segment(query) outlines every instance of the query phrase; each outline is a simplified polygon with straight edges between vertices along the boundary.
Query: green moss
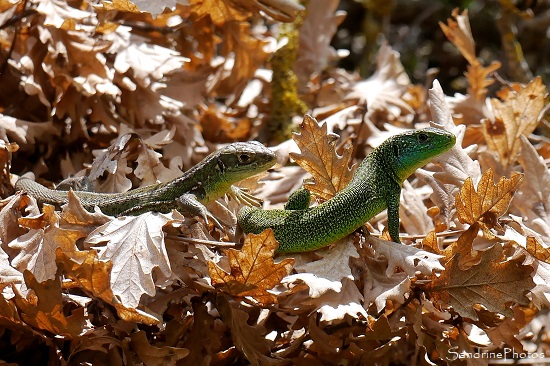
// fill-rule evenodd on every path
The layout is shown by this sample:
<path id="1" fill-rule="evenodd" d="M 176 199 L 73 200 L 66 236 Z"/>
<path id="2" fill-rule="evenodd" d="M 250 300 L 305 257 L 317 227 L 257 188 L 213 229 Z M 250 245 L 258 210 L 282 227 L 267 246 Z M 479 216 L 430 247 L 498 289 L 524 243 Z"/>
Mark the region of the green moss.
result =
<path id="1" fill-rule="evenodd" d="M 268 127 L 269 138 L 272 142 L 277 143 L 290 139 L 293 128 L 291 122 L 293 116 L 302 115 L 307 111 L 307 107 L 304 102 L 300 99 L 297 90 L 297 77 L 291 68 L 296 60 L 299 43 L 299 28 L 301 27 L 305 13 L 301 13 L 293 23 L 280 24 L 278 39 L 288 38 L 288 43 L 274 54 L 271 60 L 273 73 L 272 84 L 272 103 L 271 116 Z"/>

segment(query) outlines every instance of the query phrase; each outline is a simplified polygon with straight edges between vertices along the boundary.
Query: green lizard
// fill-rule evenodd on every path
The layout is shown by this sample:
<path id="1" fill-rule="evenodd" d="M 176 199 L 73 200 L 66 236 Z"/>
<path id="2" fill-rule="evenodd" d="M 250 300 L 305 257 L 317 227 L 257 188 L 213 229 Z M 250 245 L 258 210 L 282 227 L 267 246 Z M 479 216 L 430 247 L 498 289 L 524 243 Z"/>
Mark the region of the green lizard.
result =
<path id="1" fill-rule="evenodd" d="M 276 161 L 276 154 L 257 141 L 233 143 L 214 152 L 179 177 L 169 182 L 157 184 L 135 189 L 122 193 L 98 193 L 79 191 L 75 191 L 85 209 L 92 212 L 95 206 L 99 207 L 103 213 L 116 216 L 121 215 L 137 215 L 146 211 L 168 212 L 174 208 L 183 210 L 193 215 L 202 217 L 207 223 L 209 218 L 221 229 L 220 223 L 208 212 L 204 205 L 219 198 L 228 192 L 242 202 L 249 204 L 258 204 L 254 197 L 232 186 L 236 182 L 266 170 L 274 165 Z M 36 198 L 39 203 L 49 203 L 59 206 L 68 202 L 68 195 L 66 191 L 51 190 L 27 178 L 20 178 L 15 185 L 17 190 L 24 191 Z"/>
<path id="2" fill-rule="evenodd" d="M 244 232 L 258 234 L 268 228 L 272 228 L 279 245 L 278 252 L 299 252 L 319 249 L 352 233 L 367 221 L 384 209 L 388 208 L 388 230 L 393 241 L 399 242 L 399 205 L 401 185 L 412 173 L 435 157 L 450 149 L 455 143 L 456 138 L 452 133 L 436 128 L 426 128 L 421 130 L 409 131 L 390 137 L 368 155 L 360 165 L 347 186 L 332 198 L 312 208 L 307 208 L 309 200 L 304 198 L 303 190 L 299 190 L 297 196 L 291 199 L 284 210 L 263 210 L 258 208 L 244 207 L 239 211 L 238 221 Z"/>

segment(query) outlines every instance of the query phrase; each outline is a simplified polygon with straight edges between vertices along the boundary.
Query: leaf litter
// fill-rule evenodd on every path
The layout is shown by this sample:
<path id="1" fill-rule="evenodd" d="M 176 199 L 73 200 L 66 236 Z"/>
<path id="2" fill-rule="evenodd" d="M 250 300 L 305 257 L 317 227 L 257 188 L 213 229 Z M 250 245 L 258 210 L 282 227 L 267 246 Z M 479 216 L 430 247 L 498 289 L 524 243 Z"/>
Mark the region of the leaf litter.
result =
<path id="1" fill-rule="evenodd" d="M 333 0 L 323 0 L 306 14 L 295 71 L 303 87 L 299 95 L 311 108 L 300 124 L 293 120 L 299 154 L 286 141 L 274 149 L 295 160 L 269 173 L 260 185 L 256 178 L 243 184 L 274 207 L 283 204 L 291 189 L 304 184 L 313 196 L 313 204 L 327 200 L 348 184 L 357 163 L 381 140 L 404 129 L 429 125 L 418 121 L 433 119 L 432 125 L 452 131 L 457 137 L 457 145 L 406 181 L 401 204 L 402 245 L 382 239 L 387 216 L 381 212 L 356 233 L 320 251 L 283 256 L 276 253 L 277 244 L 271 232 L 247 236 L 240 245 L 235 216 L 239 203 L 223 198 L 207 207 L 226 225 L 224 231 L 177 212 L 118 218 L 84 210 L 73 192 L 64 208 L 39 207 L 31 196 L 12 192 L 14 179 L 30 170 L 39 182 L 52 186 L 64 178 L 87 176 L 93 189 L 113 193 L 172 179 L 226 142 L 266 138 L 271 92 L 272 65 L 265 63 L 281 45 L 268 29 L 249 19 L 272 18 L 266 22 L 293 21 L 303 9 L 291 1 L 195 1 L 170 7 L 125 1 L 73 4 L 56 1 L 11 2 L 3 11 L 4 33 L 18 42 L 2 44 L 10 73 L 2 73 L 4 106 L 0 115 L 0 179 L 4 199 L 0 204 L 0 333 L 11 355 L 1 361 L 16 362 L 39 356 L 38 363 L 151 364 L 314 364 L 409 363 L 413 354 L 415 363 L 446 364 L 451 351 L 466 352 L 512 348 L 519 353 L 535 346 L 525 330 L 535 329 L 543 306 L 550 306 L 550 232 L 547 195 L 548 170 L 543 157 L 549 143 L 532 135 L 548 108 L 546 88 L 539 77 L 522 84 L 506 83 L 491 97 L 500 64 L 496 59 L 485 67 L 478 58 L 467 12 L 455 11 L 441 30 L 468 62 L 466 95 L 447 96 L 436 79 L 431 89 L 411 83 L 398 54 L 387 42 L 380 48 L 374 73 L 364 80 L 339 68 L 326 68 L 343 54 L 329 43 L 343 17 Z M 536 351 L 550 355 L 542 328 Z M 46 347 L 47 354 L 24 355 L 33 347 Z"/>

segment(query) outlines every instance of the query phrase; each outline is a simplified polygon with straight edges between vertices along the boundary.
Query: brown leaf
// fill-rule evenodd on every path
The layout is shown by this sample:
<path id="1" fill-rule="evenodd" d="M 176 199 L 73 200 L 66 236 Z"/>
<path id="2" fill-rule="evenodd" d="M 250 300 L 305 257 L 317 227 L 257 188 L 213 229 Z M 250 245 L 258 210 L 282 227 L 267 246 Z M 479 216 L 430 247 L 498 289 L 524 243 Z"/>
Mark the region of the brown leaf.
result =
<path id="1" fill-rule="evenodd" d="M 502 177 L 496 185 L 493 182 L 493 172 L 489 169 L 483 175 L 476 190 L 473 185 L 471 178 L 466 179 L 465 183 L 457 195 L 455 200 L 458 218 L 460 222 L 472 225 L 476 222 L 480 223 L 486 234 L 490 235 L 486 229 L 495 227 L 498 224 L 497 219 L 501 216 L 506 213 L 513 195 L 518 186 L 523 179 L 523 174 L 513 173 L 511 178 Z"/>
<path id="2" fill-rule="evenodd" d="M 218 296 L 218 308 L 221 316 L 224 321 L 231 329 L 231 336 L 235 345 L 245 356 L 250 363 L 255 366 L 265 365 L 267 366 L 287 364 L 286 362 L 272 358 L 269 355 L 273 342 L 265 337 L 266 332 L 265 328 L 260 325 L 249 325 L 249 314 L 244 311 L 233 306 L 231 302 L 224 296 Z"/>
<path id="3" fill-rule="evenodd" d="M 229 74 L 226 70 L 220 69 L 219 75 L 221 79 L 216 84 L 216 92 L 222 95 L 229 95 L 236 101 L 246 85 L 254 75 L 258 68 L 265 62 L 272 51 L 268 47 L 268 40 L 257 38 L 252 31 L 251 25 L 243 22 L 229 22 L 222 27 L 225 34 L 225 40 L 224 45 L 221 49 L 222 54 L 229 60 L 234 59 L 234 63 Z M 214 1 L 219 4 L 222 2 Z"/>
<path id="4" fill-rule="evenodd" d="M 367 112 L 366 116 L 371 120 L 388 121 L 394 120 L 414 114 L 414 110 L 409 106 L 403 98 L 411 84 L 410 80 L 401 61 L 399 52 L 395 51 L 391 46 L 384 42 L 381 46 L 376 57 L 376 71 L 368 78 L 352 84 L 350 92 L 345 97 L 346 101 L 359 99 L 362 104 L 366 104 Z"/>
<path id="5" fill-rule="evenodd" d="M 160 281 L 170 278 L 172 273 L 164 242 L 164 234 L 161 228 L 171 219 L 168 215 L 157 213 L 148 212 L 137 216 L 125 217 L 110 221 L 95 230 L 86 239 L 87 244 L 96 245 L 107 242 L 105 246 L 99 248 L 99 259 L 113 262 L 110 283 L 114 294 L 120 298 L 123 305 L 130 308 L 137 307 L 143 294 L 152 296 L 156 293 L 155 280 Z M 159 270 L 154 275 L 153 270 Z"/>
<path id="6" fill-rule="evenodd" d="M 23 278 L 22 273 L 17 270 L 11 266 L 8 255 L 4 251 L 0 246 L 0 292 L 5 287 L 10 284 L 19 283 L 23 283 Z"/>
<path id="7" fill-rule="evenodd" d="M 451 262 L 456 255 L 460 256 L 459 266 L 462 268 L 473 265 L 479 262 L 477 255 L 478 252 L 473 248 L 473 240 L 477 237 L 480 225 L 476 222 L 460 235 L 456 241 L 450 244 L 443 249 L 440 248 L 437 242 L 437 238 L 434 231 L 430 232 L 422 241 L 422 245 L 424 248 L 428 248 L 435 253 L 445 257 L 441 260 L 447 268 L 447 263 Z"/>
<path id="8" fill-rule="evenodd" d="M 253 298 L 262 305 L 266 305 L 276 303 L 276 296 L 267 292 L 280 282 L 283 277 L 289 274 L 294 263 L 294 259 L 288 258 L 276 264 L 273 260 L 273 255 L 278 246 L 271 228 L 257 235 L 252 234 L 248 235 L 241 250 L 230 249 L 226 252 L 231 269 L 229 274 L 210 260 L 208 263 L 209 271 L 213 286 L 221 286 L 223 291 L 235 296 L 249 296 Z"/>
<path id="9" fill-rule="evenodd" d="M 102 3 L 106 10 L 116 10 L 128 12 L 134 12 L 139 13 L 139 8 L 134 4 L 130 1 L 126 0 L 115 0 L 111 1 Z"/>
<path id="10" fill-rule="evenodd" d="M 488 67 L 484 67 L 477 58 L 475 52 L 475 45 L 470 26 L 467 8 L 459 16 L 457 7 L 452 11 L 452 16 L 457 20 L 448 19 L 448 26 L 441 22 L 439 24 L 446 37 L 455 45 L 463 56 L 469 63 L 468 70 L 465 75 L 469 85 L 467 90 L 469 97 L 478 103 L 484 103 L 487 92 L 487 88 L 494 83 L 494 79 L 489 77 L 492 73 L 501 67 L 501 63 L 497 61 L 493 61 Z"/>
<path id="11" fill-rule="evenodd" d="M 83 251 L 77 251 L 69 253 L 65 252 L 58 248 L 56 252 L 56 261 L 61 268 L 62 265 L 63 272 L 66 276 L 74 281 L 73 288 L 76 285 L 90 294 L 111 304 L 114 297 L 111 290 L 109 280 L 112 263 L 99 261 L 97 255 L 97 251 L 93 250 Z"/>
<path id="12" fill-rule="evenodd" d="M 4 204 L 0 211 L 0 242 L 3 245 L 10 242 L 16 238 L 24 234 L 27 230 L 20 226 L 19 223 L 20 216 L 25 213 L 32 216 L 40 215 L 40 213 L 35 199 L 25 194 L 17 194 L 2 201 L 0 204 Z"/>
<path id="13" fill-rule="evenodd" d="M 331 41 L 336 33 L 341 22 L 345 19 L 346 15 L 338 11 L 339 0 L 318 0 L 313 3 L 309 3 L 302 23 L 299 30 L 299 46 L 297 58 L 292 67 L 298 79 L 298 85 L 306 85 L 312 76 L 324 71 L 328 65 L 339 59 L 336 51 L 331 45 Z M 277 0 L 280 3 L 291 3 L 293 2 Z"/>
<path id="14" fill-rule="evenodd" d="M 206 360 L 210 358 L 217 350 L 221 349 L 221 345 L 225 337 L 221 333 L 225 331 L 225 328 L 221 328 L 217 326 L 217 320 L 213 315 L 209 314 L 209 310 L 206 304 L 199 302 L 193 302 L 193 309 L 192 318 L 193 324 L 188 336 L 183 346 L 191 351 L 188 357 L 178 365 L 185 366 L 193 366 L 208 363 Z M 181 328 L 180 323 L 177 328 Z"/>
<path id="15" fill-rule="evenodd" d="M 489 149 L 498 153 L 503 166 L 507 167 L 514 162 L 519 151 L 520 147 L 520 137 L 522 134 L 527 136 L 533 132 L 542 117 L 542 112 L 545 106 L 545 102 L 548 92 L 540 77 L 536 77 L 527 85 L 523 87 L 518 91 L 510 91 L 502 101 L 494 98 L 490 100 L 494 114 L 494 120 L 484 120 L 482 130 L 486 140 Z"/>
<path id="16" fill-rule="evenodd" d="M 22 320 L 36 329 L 45 330 L 57 335 L 73 338 L 85 331 L 87 327 L 85 323 L 84 308 L 79 308 L 74 310 L 71 316 L 66 317 L 64 313 L 61 289 L 61 280 L 58 278 L 38 283 L 30 271 L 25 271 L 24 276 L 27 287 L 32 290 L 25 298 L 15 287 L 15 302 L 21 314 Z"/>
<path id="17" fill-rule="evenodd" d="M 244 115 L 242 118 L 230 118 L 230 116 L 224 114 L 216 107 L 212 104 L 203 114 L 200 120 L 203 131 L 203 135 L 208 141 L 215 142 L 230 142 L 248 140 L 250 135 L 252 125 L 252 121 Z"/>
<path id="18" fill-rule="evenodd" d="M 116 309 L 121 319 L 130 322 L 152 325 L 157 324 L 160 320 L 153 314 L 149 314 L 139 310 L 127 308 L 115 297 L 111 289 L 110 280 L 112 265 L 110 261 L 100 261 L 96 250 L 65 252 L 58 248 L 56 252 L 56 262 L 63 270 L 63 274 L 73 281 L 70 285 L 71 288 L 77 287 L 94 297 L 102 300 Z"/>
<path id="19" fill-rule="evenodd" d="M 387 262 L 383 260 L 376 260 L 368 256 L 364 258 L 364 265 L 362 269 L 364 278 L 363 292 L 365 307 L 367 308 L 374 304 L 378 312 L 383 310 L 388 300 L 393 301 L 398 304 L 402 304 L 406 301 L 405 296 L 409 293 L 411 285 L 411 279 L 405 272 L 397 273 L 392 273 L 389 277 L 386 272 Z"/>
<path id="20" fill-rule="evenodd" d="M 11 265 L 21 271 L 27 270 L 31 271 L 33 275 L 39 282 L 54 279 L 56 274 L 57 268 L 55 264 L 55 252 L 58 247 L 67 252 L 71 252 L 76 250 L 76 241 L 85 235 L 79 230 L 64 229 L 59 226 L 59 215 L 54 211 L 54 207 L 49 205 L 44 205 L 42 214 L 36 217 L 19 219 L 20 223 L 33 227 L 38 227 L 43 226 L 44 228 L 33 229 L 8 244 L 10 248 L 18 250 L 18 254 L 12 260 Z"/>
<path id="21" fill-rule="evenodd" d="M 467 80 L 469 85 L 467 91 L 468 95 L 473 98 L 476 102 L 484 103 L 488 90 L 487 88 L 494 83 L 494 79 L 490 77 L 493 73 L 501 67 L 501 63 L 497 61 L 493 61 L 487 68 L 478 63 L 473 65 L 468 65 L 468 70 L 465 74 Z"/>
<path id="22" fill-rule="evenodd" d="M 17 307 L 14 300 L 15 298 L 8 300 L 4 296 L 0 296 L 0 325 L 4 328 L 14 331 L 16 330 L 22 334 L 26 335 L 26 332 L 29 336 L 33 333 L 40 335 L 40 330 L 34 330 L 31 326 L 27 324 L 22 320 Z M 21 274 L 21 278 L 23 277 Z"/>
<path id="23" fill-rule="evenodd" d="M 327 200 L 331 198 L 339 191 L 347 186 L 352 177 L 353 173 L 349 166 L 352 159 L 352 149 L 349 144 L 344 147 L 342 156 L 336 153 L 336 141 L 333 135 L 328 135 L 326 124 L 319 125 L 313 117 L 306 115 L 303 120 L 299 134 L 294 134 L 293 139 L 301 150 L 301 154 L 291 153 L 290 154 L 297 164 L 313 175 L 313 181 L 309 180 L 304 182 L 304 186 L 317 197 L 323 200 Z"/>
<path id="24" fill-rule="evenodd" d="M 163 346 L 165 347 L 158 347 L 151 345 L 147 339 L 147 335 L 145 331 L 140 331 L 136 333 L 133 333 L 130 337 L 131 339 L 130 346 L 138 356 L 147 366 L 164 365 L 175 365 L 177 361 L 182 359 L 189 355 L 189 350 L 182 348 Z"/>
<path id="25" fill-rule="evenodd" d="M 520 353 L 524 351 L 523 344 L 516 337 L 520 332 L 533 318 L 535 312 L 531 308 L 519 306 L 513 307 L 514 317 L 504 319 L 498 326 L 489 328 L 484 330 L 494 345 L 498 345 L 505 344 L 513 348 L 515 352 Z"/>
<path id="26" fill-rule="evenodd" d="M 447 21 L 448 25 L 446 25 L 440 21 L 439 24 L 446 37 L 456 46 L 467 61 L 472 65 L 480 64 L 475 55 L 475 43 L 471 31 L 468 15 L 468 10 L 466 9 L 459 15 L 457 7 L 452 12 L 452 16 L 457 20 L 449 19 Z"/>
<path id="27" fill-rule="evenodd" d="M 550 248 L 542 246 L 535 237 L 528 236 L 526 242 L 526 250 L 534 257 L 539 260 L 550 264 Z"/>
<path id="28" fill-rule="evenodd" d="M 192 11 L 199 17 L 205 16 L 209 16 L 216 25 L 221 26 L 226 23 L 232 21 L 242 21 L 252 15 L 249 10 L 232 1 L 202 0 L 192 0 L 189 2 Z"/>
<path id="29" fill-rule="evenodd" d="M 459 268 L 460 255 L 455 256 L 450 267 L 428 285 L 426 289 L 443 307 L 449 305 L 462 316 L 477 320 L 478 316 L 473 307 L 477 304 L 481 305 L 489 311 L 510 315 L 509 304 L 529 304 L 529 299 L 524 295 L 535 286 L 531 276 L 533 270 L 532 266 L 523 265 L 523 257 L 507 260 L 503 259 L 503 246 L 496 243 L 493 247 L 481 253 L 480 263 L 465 270 Z"/>
<path id="30" fill-rule="evenodd" d="M 526 218 L 525 222 L 530 227 L 534 227 L 534 221 L 541 220 L 546 223 L 550 223 L 550 174 L 545 161 L 526 137 L 523 134 L 520 138 L 521 142 L 521 151 L 518 160 L 522 167 L 525 175 L 528 179 L 522 185 L 514 197 L 513 204 L 522 214 Z"/>

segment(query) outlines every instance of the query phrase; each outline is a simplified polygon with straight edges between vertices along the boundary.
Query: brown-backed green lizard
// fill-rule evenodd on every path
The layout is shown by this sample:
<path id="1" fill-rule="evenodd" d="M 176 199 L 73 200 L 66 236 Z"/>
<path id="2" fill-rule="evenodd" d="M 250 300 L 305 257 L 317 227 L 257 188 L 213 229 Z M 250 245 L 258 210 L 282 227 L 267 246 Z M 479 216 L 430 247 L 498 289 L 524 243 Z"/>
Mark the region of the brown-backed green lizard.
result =
<path id="1" fill-rule="evenodd" d="M 245 202 L 254 203 L 250 196 L 232 186 L 236 182 L 264 171 L 273 166 L 276 161 L 276 154 L 257 141 L 233 143 L 214 152 L 187 171 L 181 176 L 169 182 L 157 184 L 135 189 L 122 193 L 98 193 L 79 191 L 75 191 L 85 209 L 92 212 L 96 206 L 105 214 L 116 216 L 123 215 L 136 215 L 147 211 L 168 212 L 172 209 L 180 209 L 196 216 L 201 216 L 205 221 L 212 220 L 217 226 L 222 227 L 219 223 L 208 211 L 204 205 L 219 198 L 229 191 Z M 68 192 L 49 189 L 27 178 L 20 178 L 15 185 L 17 190 L 26 192 L 37 199 L 38 203 L 47 203 L 59 206 L 68 202 Z"/>

